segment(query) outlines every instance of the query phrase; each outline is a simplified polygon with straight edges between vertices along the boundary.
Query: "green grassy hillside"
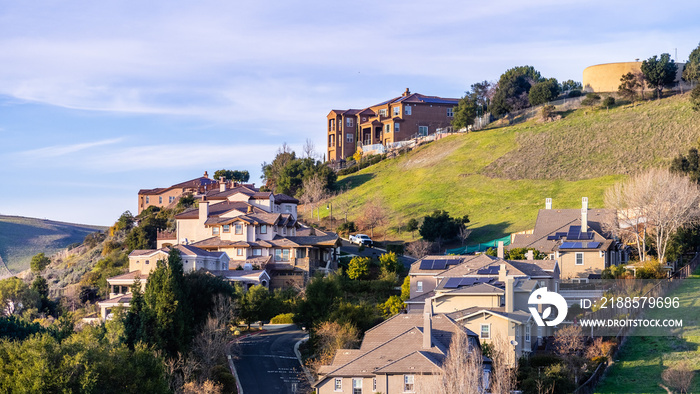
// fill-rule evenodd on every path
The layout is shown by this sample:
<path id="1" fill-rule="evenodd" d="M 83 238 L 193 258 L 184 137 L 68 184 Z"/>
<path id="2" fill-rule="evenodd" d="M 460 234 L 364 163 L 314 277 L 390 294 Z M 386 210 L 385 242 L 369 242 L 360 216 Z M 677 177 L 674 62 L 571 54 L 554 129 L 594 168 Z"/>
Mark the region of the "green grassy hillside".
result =
<path id="1" fill-rule="evenodd" d="M 0 215 L 0 256 L 11 272 L 15 273 L 27 269 L 32 256 L 43 251 L 48 256 L 74 243 L 81 243 L 87 234 L 106 229 L 106 227 L 75 224 L 23 217 Z"/>
<path id="2" fill-rule="evenodd" d="M 533 227 L 538 209 L 544 207 L 545 198 L 552 197 L 554 208 L 579 208 L 582 196 L 589 197 L 590 207 L 603 207 L 602 196 L 607 188 L 627 175 L 651 166 L 666 166 L 678 153 L 685 152 L 700 139 L 700 115 L 692 111 L 686 95 L 655 101 L 617 107 L 609 110 L 585 108 L 563 114 L 563 119 L 545 124 L 532 121 L 514 126 L 450 136 L 417 149 L 399 158 L 387 160 L 341 179 L 339 185 L 351 187 L 344 198 L 352 202 L 349 219 L 356 219 L 360 215 L 363 205 L 371 200 L 379 200 L 389 212 L 389 220 L 378 232 L 390 239 L 411 239 L 411 235 L 404 232 L 400 235 L 396 229 L 411 218 L 421 218 L 436 209 L 446 209 L 452 216 L 470 215 L 474 231 L 468 243 L 486 241 Z"/>

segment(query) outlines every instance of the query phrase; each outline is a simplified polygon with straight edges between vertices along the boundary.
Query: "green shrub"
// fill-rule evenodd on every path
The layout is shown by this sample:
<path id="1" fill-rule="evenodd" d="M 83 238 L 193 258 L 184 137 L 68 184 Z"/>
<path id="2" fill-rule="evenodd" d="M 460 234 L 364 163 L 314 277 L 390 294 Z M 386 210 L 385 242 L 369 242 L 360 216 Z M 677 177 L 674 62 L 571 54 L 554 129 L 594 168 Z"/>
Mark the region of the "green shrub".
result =
<path id="1" fill-rule="evenodd" d="M 611 96 L 608 96 L 603 100 L 602 105 L 604 107 L 610 107 L 614 105 L 615 103 L 615 98 Z"/>
<path id="2" fill-rule="evenodd" d="M 386 247 L 387 253 L 391 253 L 392 252 L 399 256 L 403 256 L 404 255 L 405 247 L 404 243 L 390 243 L 392 244 L 387 244 Z"/>
<path id="3" fill-rule="evenodd" d="M 595 105 L 599 102 L 601 98 L 598 94 L 594 93 L 587 93 L 586 98 L 582 100 L 581 104 L 587 106 L 591 106 Z"/>
<path id="4" fill-rule="evenodd" d="M 336 231 L 340 234 L 344 236 L 348 236 L 351 233 L 358 231 L 356 226 L 354 222 L 352 221 L 348 221 L 350 222 L 343 223 L 339 226 L 337 227 Z"/>
<path id="5" fill-rule="evenodd" d="M 580 97 L 582 94 L 583 93 L 579 90 L 573 90 L 568 93 L 568 97 L 572 98 L 575 97 Z"/>
<path id="6" fill-rule="evenodd" d="M 284 314 L 280 314 L 276 316 L 275 316 L 270 320 L 270 324 L 292 324 L 293 322 L 294 313 L 286 313 Z"/>
<path id="7" fill-rule="evenodd" d="M 692 105 L 693 110 L 698 111 L 700 111 L 700 85 L 697 85 L 692 91 L 690 96 L 690 100 Z"/>

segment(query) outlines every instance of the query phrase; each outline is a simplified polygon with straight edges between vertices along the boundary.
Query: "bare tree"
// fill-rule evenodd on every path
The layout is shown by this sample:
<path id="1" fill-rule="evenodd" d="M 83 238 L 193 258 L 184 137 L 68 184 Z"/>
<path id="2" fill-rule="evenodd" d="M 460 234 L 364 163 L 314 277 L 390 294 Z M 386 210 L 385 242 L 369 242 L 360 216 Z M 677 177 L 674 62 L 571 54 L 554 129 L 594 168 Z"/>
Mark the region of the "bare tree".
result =
<path id="1" fill-rule="evenodd" d="M 619 228 L 631 228 L 640 253 L 640 259 L 646 260 L 646 246 L 644 242 L 644 237 L 648 231 L 652 235 L 656 247 L 659 261 L 664 263 L 669 240 L 679 229 L 697 222 L 700 215 L 700 191 L 697 185 L 687 177 L 660 169 L 652 169 L 615 186 L 606 193 L 605 200 L 608 206 L 617 210 L 618 214 Z"/>
<path id="2" fill-rule="evenodd" d="M 342 349 L 347 349 L 356 347 L 359 342 L 359 332 L 356 327 L 348 323 L 342 324 L 335 322 L 324 322 L 318 326 L 314 332 L 317 352 L 316 356 L 308 361 L 306 366 L 316 375 L 319 367 L 323 365 L 330 365 L 332 362 L 337 350 Z"/>
<path id="3" fill-rule="evenodd" d="M 472 233 L 472 229 L 468 229 L 466 225 L 463 225 L 459 227 L 458 237 L 460 240 L 462 245 L 464 245 L 466 241 L 466 240 L 470 235 Z"/>
<path id="4" fill-rule="evenodd" d="M 202 378 L 206 380 L 211 378 L 211 372 L 217 361 L 224 353 L 228 337 L 228 332 L 227 327 L 232 317 L 230 300 L 226 297 L 222 295 L 217 295 L 215 302 L 215 306 L 214 310 L 201 329 L 198 335 L 194 338 L 192 353 L 198 360 L 201 365 Z"/>
<path id="5" fill-rule="evenodd" d="M 323 179 L 318 174 L 314 174 L 313 176 L 306 178 L 303 182 L 303 192 L 301 198 L 302 202 L 311 206 L 312 210 L 311 214 L 313 218 L 313 209 L 317 208 L 321 201 L 325 199 L 327 195 Z M 320 222 L 320 209 L 318 215 L 318 219 Z"/>
<path id="6" fill-rule="evenodd" d="M 303 149 L 304 157 L 309 158 L 314 158 L 315 156 L 315 145 L 313 141 L 311 139 L 307 138 L 303 147 Z"/>
<path id="7" fill-rule="evenodd" d="M 369 228 L 371 233 L 370 237 L 373 237 L 373 229 L 385 223 L 387 216 L 386 212 L 381 202 L 375 199 L 367 203 L 364 208 L 358 224 L 364 228 Z"/>
<path id="8" fill-rule="evenodd" d="M 556 330 L 554 337 L 554 344 L 557 354 L 561 356 L 565 361 L 570 372 L 573 375 L 575 383 L 578 384 L 578 379 L 580 375 L 582 365 L 584 360 L 581 356 L 585 344 L 583 334 L 580 326 L 573 325 L 569 325 Z"/>
<path id="9" fill-rule="evenodd" d="M 491 348 L 490 357 L 492 361 L 491 378 L 490 389 L 492 393 L 509 393 L 515 389 L 516 378 L 515 375 L 516 365 L 515 354 L 507 339 L 498 334 L 491 342 Z"/>
<path id="10" fill-rule="evenodd" d="M 470 345 L 467 335 L 461 331 L 454 335 L 451 343 L 440 370 L 435 370 L 432 375 L 422 375 L 422 379 L 417 384 L 417 392 L 428 393 L 459 394 L 471 394 L 484 393 L 488 383 L 484 382 L 483 363 L 483 357 L 479 348 L 474 347 Z"/>
<path id="11" fill-rule="evenodd" d="M 420 259 L 429 254 L 433 247 L 433 245 L 431 242 L 424 240 L 419 240 L 411 243 L 407 246 L 406 250 L 408 254 L 416 258 Z"/>
<path id="12" fill-rule="evenodd" d="M 688 393 L 694 377 L 694 371 L 690 367 L 687 361 L 681 361 L 680 363 L 663 371 L 662 378 L 668 385 L 677 389 L 681 393 Z"/>

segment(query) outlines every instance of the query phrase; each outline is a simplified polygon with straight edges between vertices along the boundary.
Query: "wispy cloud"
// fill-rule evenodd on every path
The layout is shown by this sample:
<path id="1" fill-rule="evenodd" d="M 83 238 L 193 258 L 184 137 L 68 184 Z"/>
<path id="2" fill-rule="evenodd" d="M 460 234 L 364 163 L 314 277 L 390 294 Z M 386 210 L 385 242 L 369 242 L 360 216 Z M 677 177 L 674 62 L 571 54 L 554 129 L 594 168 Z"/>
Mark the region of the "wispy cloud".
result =
<path id="1" fill-rule="evenodd" d="M 67 145 L 58 145 L 23 151 L 16 154 L 18 157 L 22 158 L 39 159 L 37 158 L 48 159 L 64 156 L 88 150 L 118 143 L 124 140 L 124 138 L 111 139 L 91 142 Z"/>

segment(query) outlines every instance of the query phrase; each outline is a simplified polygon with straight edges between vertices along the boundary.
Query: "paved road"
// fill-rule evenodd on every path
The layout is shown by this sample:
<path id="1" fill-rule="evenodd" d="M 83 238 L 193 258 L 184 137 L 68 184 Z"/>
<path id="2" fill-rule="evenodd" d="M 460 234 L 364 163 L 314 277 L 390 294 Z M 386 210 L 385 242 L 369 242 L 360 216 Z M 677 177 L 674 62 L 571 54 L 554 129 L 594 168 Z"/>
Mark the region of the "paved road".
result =
<path id="1" fill-rule="evenodd" d="M 266 331 L 260 334 L 250 336 L 238 341 L 237 358 L 234 363 L 244 394 L 281 393 L 302 393 L 308 386 L 299 362 L 294 352 L 295 343 L 304 338 L 307 334 L 294 326 L 287 326 Z"/>
<path id="2" fill-rule="evenodd" d="M 358 245 L 349 242 L 345 240 L 342 240 L 341 252 L 344 252 L 349 254 L 358 255 L 364 257 L 371 257 L 378 258 L 381 254 L 385 253 L 385 250 L 376 248 L 371 248 L 367 247 L 364 251 L 360 252 L 358 250 Z M 411 264 L 417 260 L 413 257 L 405 256 L 400 256 L 400 260 L 406 268 L 408 270 Z"/>

